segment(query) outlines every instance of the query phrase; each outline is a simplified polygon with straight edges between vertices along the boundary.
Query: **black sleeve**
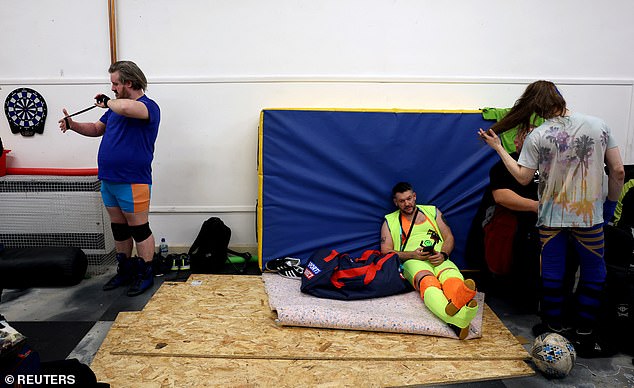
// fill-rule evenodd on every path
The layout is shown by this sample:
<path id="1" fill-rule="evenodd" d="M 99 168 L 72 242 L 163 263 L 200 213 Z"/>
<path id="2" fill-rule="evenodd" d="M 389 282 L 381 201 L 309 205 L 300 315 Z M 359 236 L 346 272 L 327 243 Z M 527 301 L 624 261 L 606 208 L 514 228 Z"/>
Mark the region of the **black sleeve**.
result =
<path id="1" fill-rule="evenodd" d="M 504 189 L 513 189 L 519 184 L 515 179 L 510 173 L 501 161 L 492 167 L 489 173 L 490 182 L 490 186 L 491 190 Z"/>
<path id="2" fill-rule="evenodd" d="M 533 180 L 527 185 L 523 185 L 518 182 L 507 169 L 501 161 L 500 161 L 492 167 L 489 174 L 490 180 L 490 187 L 491 191 L 499 189 L 509 189 L 522 197 L 537 200 L 538 198 L 538 184 Z M 511 155 L 516 161 L 518 158 L 518 153 L 512 153 Z"/>

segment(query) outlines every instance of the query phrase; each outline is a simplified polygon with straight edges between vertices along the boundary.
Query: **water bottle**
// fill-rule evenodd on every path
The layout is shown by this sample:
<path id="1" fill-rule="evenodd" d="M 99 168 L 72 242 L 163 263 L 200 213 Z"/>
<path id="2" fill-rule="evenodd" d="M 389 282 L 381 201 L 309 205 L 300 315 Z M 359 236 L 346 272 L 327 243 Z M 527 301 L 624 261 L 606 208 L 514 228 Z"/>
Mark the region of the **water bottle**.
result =
<path id="1" fill-rule="evenodd" d="M 161 241 L 159 247 L 159 255 L 162 257 L 167 257 L 168 253 L 168 245 L 165 239 L 166 238 L 161 238 Z"/>

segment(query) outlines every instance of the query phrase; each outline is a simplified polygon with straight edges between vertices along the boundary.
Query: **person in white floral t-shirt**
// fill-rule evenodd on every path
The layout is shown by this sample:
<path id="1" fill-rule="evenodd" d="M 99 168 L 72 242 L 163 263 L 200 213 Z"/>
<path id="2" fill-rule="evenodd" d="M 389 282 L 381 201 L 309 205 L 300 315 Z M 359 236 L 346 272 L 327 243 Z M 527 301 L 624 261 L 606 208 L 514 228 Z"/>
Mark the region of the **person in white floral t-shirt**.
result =
<path id="1" fill-rule="evenodd" d="M 604 258 L 604 241 L 603 224 L 612 217 L 623 185 L 624 169 L 619 150 L 608 126 L 601 119 L 568 110 L 564 99 L 554 84 L 548 81 L 538 81 L 529 85 L 508 114 L 487 131 L 479 130 L 480 137 L 499 154 L 508 171 L 522 184 L 529 183 L 538 169 L 540 173 L 538 188 L 539 205 L 537 225 L 540 231 L 541 249 L 541 276 L 542 290 L 540 305 L 542 324 L 534 329 L 535 334 L 542 332 L 557 332 L 573 340 L 578 353 L 583 357 L 603 356 L 605 352 L 594 331 L 599 312 L 606 273 Z M 576 294 L 576 307 L 575 328 L 564 327 L 563 317 L 565 260 L 569 240 L 573 240 L 580 264 L 580 276 Z M 531 127 L 530 117 L 534 113 L 547 120 L 527 135 L 518 160 L 514 160 L 503 148 L 497 134 L 520 125 L 520 131 Z M 607 199 L 604 186 L 604 169 L 606 165 L 608 172 Z"/>

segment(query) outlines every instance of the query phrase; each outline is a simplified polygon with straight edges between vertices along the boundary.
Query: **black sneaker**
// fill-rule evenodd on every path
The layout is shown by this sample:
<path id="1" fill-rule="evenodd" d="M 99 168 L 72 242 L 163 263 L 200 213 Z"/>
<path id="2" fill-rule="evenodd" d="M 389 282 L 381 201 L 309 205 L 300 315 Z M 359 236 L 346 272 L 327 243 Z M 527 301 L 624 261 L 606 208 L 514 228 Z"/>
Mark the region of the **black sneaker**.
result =
<path id="1" fill-rule="evenodd" d="M 300 266 L 300 259 L 296 258 L 288 257 L 284 257 L 286 258 L 281 258 L 275 259 L 268 261 L 265 265 L 266 270 L 278 272 L 280 269 L 295 266 Z"/>
<path id="2" fill-rule="evenodd" d="M 556 326 L 544 323 L 538 323 L 532 327 L 532 332 L 535 337 L 537 337 L 542 334 L 547 333 L 556 333 L 561 335 L 567 339 L 571 340 L 573 336 L 572 329 L 566 327 Z"/>
<path id="3" fill-rule="evenodd" d="M 584 358 L 595 358 L 610 357 L 617 353 L 617 351 L 614 346 L 605 341 L 599 336 L 592 333 L 585 334 L 575 333 L 574 338 L 572 342 L 579 357 Z"/>
<path id="4" fill-rule="evenodd" d="M 297 265 L 292 265 L 290 266 L 284 266 L 278 269 L 278 274 L 284 277 L 294 279 L 300 279 L 303 275 L 304 270 L 301 266 Z"/>
<path id="5" fill-rule="evenodd" d="M 167 257 L 160 256 L 159 254 L 155 254 L 152 261 L 153 269 L 154 276 L 160 277 L 166 275 L 172 271 L 172 263 L 173 261 L 169 254 Z"/>
<path id="6" fill-rule="evenodd" d="M 190 260 L 190 258 L 188 254 L 181 254 L 180 257 L 181 260 L 179 270 L 183 271 L 187 271 L 191 269 Z"/>
<path id="7" fill-rule="evenodd" d="M 172 262 L 171 271 L 177 271 L 180 269 L 181 263 L 181 259 L 180 255 L 178 255 L 172 254 L 174 255 L 170 255 L 167 257 L 171 257 Z"/>
<path id="8" fill-rule="evenodd" d="M 139 295 L 144 292 L 148 289 L 152 287 L 154 283 L 154 278 L 153 273 L 152 266 L 150 262 L 146 263 L 142 258 L 136 258 L 138 267 L 138 273 L 134 281 L 130 287 L 127 293 L 128 296 L 135 296 Z"/>
<path id="9" fill-rule="evenodd" d="M 135 276 L 136 269 L 135 260 L 127 257 L 126 254 L 118 253 L 116 257 L 117 261 L 118 261 L 117 272 L 102 288 L 105 291 L 113 290 L 121 286 L 125 286 L 130 284 L 133 280 Z"/>
<path id="10" fill-rule="evenodd" d="M 464 328 L 461 328 L 453 324 L 448 324 L 448 325 L 453 331 L 455 333 L 459 340 L 464 340 L 468 336 L 470 329 L 470 325 Z"/>

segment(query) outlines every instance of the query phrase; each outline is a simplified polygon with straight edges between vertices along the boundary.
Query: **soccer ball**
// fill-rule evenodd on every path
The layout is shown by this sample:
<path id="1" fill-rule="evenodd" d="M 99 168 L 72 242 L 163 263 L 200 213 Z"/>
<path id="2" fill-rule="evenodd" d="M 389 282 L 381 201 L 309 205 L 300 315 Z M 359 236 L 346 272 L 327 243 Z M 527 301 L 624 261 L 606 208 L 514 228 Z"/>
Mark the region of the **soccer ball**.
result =
<path id="1" fill-rule="evenodd" d="M 531 355 L 534 362 L 538 369 L 545 375 L 549 377 L 560 378 L 567 376 L 574 367 L 576 358 L 576 352 L 572 344 L 565 338 L 559 334 L 553 333 L 545 333 L 535 338 L 531 351 Z"/>

